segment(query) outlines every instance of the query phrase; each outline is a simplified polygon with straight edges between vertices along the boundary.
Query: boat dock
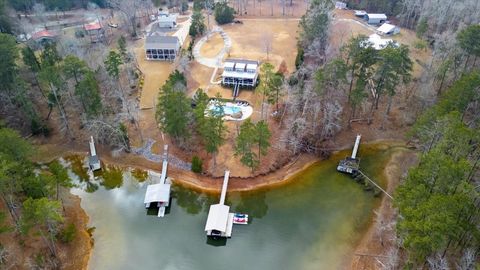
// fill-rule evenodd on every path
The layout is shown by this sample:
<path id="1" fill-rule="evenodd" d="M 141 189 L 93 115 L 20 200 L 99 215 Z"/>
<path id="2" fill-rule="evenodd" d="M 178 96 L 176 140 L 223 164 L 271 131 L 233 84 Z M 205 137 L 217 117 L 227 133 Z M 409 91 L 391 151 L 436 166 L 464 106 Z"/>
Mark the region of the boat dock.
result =
<path id="1" fill-rule="evenodd" d="M 337 167 L 337 171 L 349 174 L 355 174 L 359 171 L 359 167 L 360 161 L 357 157 L 357 155 L 360 143 L 361 135 L 357 135 L 356 138 L 353 150 L 351 156 L 344 159 L 340 161 Z"/>
<path id="2" fill-rule="evenodd" d="M 229 238 L 231 237 L 232 233 L 234 217 L 234 213 L 229 213 L 230 207 L 224 204 L 226 195 L 230 172 L 227 170 L 225 172 L 223 184 L 219 203 L 211 205 L 209 211 L 207 221 L 205 226 L 205 230 L 208 236 L 216 238 L 218 237 Z"/>
<path id="3" fill-rule="evenodd" d="M 92 172 L 101 169 L 101 164 L 99 159 L 97 155 L 94 141 L 93 136 L 90 137 L 89 146 L 90 153 L 89 156 L 89 168 Z"/>
<path id="4" fill-rule="evenodd" d="M 152 203 L 156 203 L 158 208 L 159 208 L 157 217 L 164 217 L 167 207 L 169 207 L 171 187 L 169 180 L 167 177 L 168 159 L 168 145 L 164 145 L 164 156 L 162 166 L 162 170 L 161 174 L 153 171 L 148 171 L 149 182 L 152 183 L 147 186 L 144 202 L 146 208 L 150 207 Z"/>

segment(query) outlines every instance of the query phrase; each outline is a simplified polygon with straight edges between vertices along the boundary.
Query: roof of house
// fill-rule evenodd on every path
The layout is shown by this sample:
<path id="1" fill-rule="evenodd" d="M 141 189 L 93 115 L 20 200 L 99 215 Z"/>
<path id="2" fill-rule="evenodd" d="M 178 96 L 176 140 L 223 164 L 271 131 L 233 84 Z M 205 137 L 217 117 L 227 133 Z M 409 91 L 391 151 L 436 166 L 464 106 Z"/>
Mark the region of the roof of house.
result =
<path id="1" fill-rule="evenodd" d="M 235 69 L 239 69 L 243 71 L 245 69 L 246 65 L 246 63 L 238 62 L 235 64 Z"/>
<path id="2" fill-rule="evenodd" d="M 56 37 L 56 34 L 50 31 L 46 30 L 42 30 L 37 32 L 36 32 L 31 35 L 31 38 L 35 40 L 43 38 L 52 38 Z"/>
<path id="3" fill-rule="evenodd" d="M 174 36 L 169 36 L 152 34 L 148 36 L 147 35 L 145 42 L 145 46 L 147 49 L 150 48 L 158 48 L 164 46 L 173 47 L 178 45 L 179 41 L 178 37 Z"/>
<path id="4" fill-rule="evenodd" d="M 176 14 L 160 14 L 158 17 L 158 22 L 176 22 L 177 17 Z"/>
<path id="5" fill-rule="evenodd" d="M 225 62 L 224 64 L 224 68 L 233 68 L 235 64 L 234 62 Z"/>
<path id="6" fill-rule="evenodd" d="M 216 230 L 220 231 L 225 233 L 227 229 L 228 216 L 230 207 L 226 205 L 220 204 L 215 204 L 210 206 L 210 208 L 205 228 L 205 231 Z"/>
<path id="7" fill-rule="evenodd" d="M 258 66 L 257 64 L 247 64 L 247 70 L 256 70 Z"/>
<path id="8" fill-rule="evenodd" d="M 230 62 L 239 63 L 250 64 L 254 64 L 258 65 L 259 63 L 258 61 L 242 59 L 236 59 L 230 58 L 225 60 L 225 63 Z"/>
<path id="9" fill-rule="evenodd" d="M 233 71 L 228 71 L 224 70 L 222 74 L 222 77 L 226 77 L 242 79 L 250 79 L 254 80 L 257 75 L 256 73 L 243 72 Z"/>
<path id="10" fill-rule="evenodd" d="M 380 26 L 377 30 L 378 31 L 384 33 L 388 33 L 392 31 L 396 28 L 396 26 L 391 24 L 385 23 L 384 24 Z"/>
<path id="11" fill-rule="evenodd" d="M 385 19 L 386 21 L 387 17 L 385 14 L 380 14 L 368 13 L 365 15 L 368 16 L 369 19 Z"/>
<path id="12" fill-rule="evenodd" d="M 170 197 L 170 193 L 171 185 L 169 184 L 155 184 L 147 186 L 147 189 L 144 201 L 144 203 L 161 202 L 168 202 Z"/>
<path id="13" fill-rule="evenodd" d="M 100 23 L 100 22 L 96 21 L 98 22 L 94 22 L 87 24 L 85 24 L 84 27 L 86 31 L 97 30 L 102 29 L 102 27 Z"/>

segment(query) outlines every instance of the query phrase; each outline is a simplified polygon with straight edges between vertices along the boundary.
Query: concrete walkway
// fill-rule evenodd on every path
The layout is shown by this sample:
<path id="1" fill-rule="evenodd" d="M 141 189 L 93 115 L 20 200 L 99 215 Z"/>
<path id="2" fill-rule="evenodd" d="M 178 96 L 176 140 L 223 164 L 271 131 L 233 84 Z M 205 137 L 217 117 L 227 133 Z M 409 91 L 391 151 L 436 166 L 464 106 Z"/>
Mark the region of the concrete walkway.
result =
<path id="1" fill-rule="evenodd" d="M 193 49 L 193 55 L 196 61 L 205 66 L 212 68 L 222 68 L 223 64 L 222 63 L 223 58 L 226 52 L 230 50 L 232 42 L 229 36 L 225 33 L 221 27 L 215 27 L 211 32 L 199 40 L 196 44 Z M 200 54 L 200 50 L 203 45 L 207 40 L 207 37 L 211 36 L 216 33 L 219 33 L 222 38 L 224 42 L 224 46 L 220 52 L 216 56 L 212 58 L 204 57 Z"/>
<path id="2" fill-rule="evenodd" d="M 160 163 L 163 160 L 164 156 L 162 155 L 152 153 L 151 149 L 152 147 L 156 142 L 156 141 L 150 138 L 148 138 L 143 146 L 138 148 L 133 148 L 132 151 L 135 154 L 140 155 L 147 159 L 148 160 L 156 163 Z M 185 170 L 191 170 L 191 164 L 183 161 L 180 159 L 171 154 L 169 155 L 168 156 L 168 160 L 169 164 L 177 168 Z"/>

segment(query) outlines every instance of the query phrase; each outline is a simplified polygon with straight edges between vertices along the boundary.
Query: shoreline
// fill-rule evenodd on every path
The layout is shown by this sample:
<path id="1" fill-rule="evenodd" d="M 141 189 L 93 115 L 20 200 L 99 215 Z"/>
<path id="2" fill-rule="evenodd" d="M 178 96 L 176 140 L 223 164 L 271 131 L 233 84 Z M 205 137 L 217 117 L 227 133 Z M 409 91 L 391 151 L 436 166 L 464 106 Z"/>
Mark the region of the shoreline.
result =
<path id="1" fill-rule="evenodd" d="M 294 176 L 300 173 L 310 166 L 317 162 L 320 162 L 325 159 L 314 155 L 303 153 L 276 170 L 267 172 L 264 174 L 248 177 L 230 177 L 228 192 L 251 191 L 272 188 L 284 185 L 290 183 L 295 178 Z M 169 175 L 174 183 L 199 191 L 203 192 L 216 194 L 220 193 L 223 180 L 223 176 L 215 178 L 207 175 L 198 174 L 171 166 L 168 169 Z M 147 160 L 142 156 L 129 153 L 122 153 L 120 156 L 114 157 L 109 154 L 102 155 L 101 160 L 104 163 L 125 168 L 161 171 L 162 164 Z M 71 155 L 87 155 L 87 151 L 82 151 L 70 150 L 73 148 L 60 149 L 55 153 L 50 152 L 46 149 L 48 153 L 40 153 L 34 161 L 42 163 L 47 163 L 59 158 Z M 386 140 L 380 139 L 362 143 L 366 145 L 378 144 L 393 147 L 397 146 L 406 147 L 406 142 L 402 140 Z M 351 148 L 351 144 L 343 145 L 332 151 L 332 155 L 339 152 Z M 52 145 L 46 145 L 47 148 Z"/>
<path id="2" fill-rule="evenodd" d="M 383 195 L 379 206 L 374 210 L 375 215 L 373 217 L 357 245 L 354 246 L 350 256 L 346 258 L 345 269 L 374 269 L 378 263 L 376 260 L 384 258 L 389 255 L 396 245 L 396 233 L 395 228 L 397 213 L 393 205 L 393 201 L 388 197 Z M 407 148 L 398 150 L 391 155 L 383 171 L 386 181 L 387 186 L 386 190 L 392 195 L 400 183 L 401 179 L 408 171 L 408 170 L 418 162 L 418 154 L 413 150 Z"/>

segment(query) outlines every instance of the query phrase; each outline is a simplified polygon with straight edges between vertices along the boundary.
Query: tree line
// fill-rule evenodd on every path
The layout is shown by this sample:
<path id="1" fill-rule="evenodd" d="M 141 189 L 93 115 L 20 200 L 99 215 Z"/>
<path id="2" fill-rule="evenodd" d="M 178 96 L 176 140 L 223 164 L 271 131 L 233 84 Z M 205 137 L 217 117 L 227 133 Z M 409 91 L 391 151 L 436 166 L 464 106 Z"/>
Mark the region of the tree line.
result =
<path id="1" fill-rule="evenodd" d="M 395 194 L 395 204 L 399 210 L 397 229 L 401 247 L 405 249 L 408 256 L 406 264 L 413 268 L 428 264 L 431 269 L 447 269 L 454 266 L 458 269 L 474 269 L 479 252 L 480 242 L 480 193 L 478 177 L 480 162 L 480 128 L 480 109 L 478 102 L 480 95 L 480 73 L 477 71 L 463 75 L 443 94 L 437 104 L 430 108 L 418 119 L 411 132 L 412 138 L 416 140 L 422 150 L 419 165 L 409 170 L 408 175 Z"/>
<path id="2" fill-rule="evenodd" d="M 8 212 L 0 215 L 4 222 L 7 215 L 13 226 L 2 225 L 3 231 L 20 235 L 20 241 L 33 237 L 40 237 L 48 251 L 36 250 L 40 259 L 30 258 L 35 267 L 44 268 L 61 268 L 60 262 L 57 256 L 57 247 L 59 242 L 70 243 L 74 238 L 77 230 L 74 224 L 67 224 L 64 220 L 64 215 L 59 195 L 61 187 L 71 187 L 72 183 L 65 168 L 57 161 L 44 165 L 35 164 L 29 160 L 35 150 L 30 143 L 20 137 L 16 131 L 0 125 L 0 194 Z M 16 265 L 16 260 L 3 245 L 0 245 L 1 265 L 7 268 Z"/>

